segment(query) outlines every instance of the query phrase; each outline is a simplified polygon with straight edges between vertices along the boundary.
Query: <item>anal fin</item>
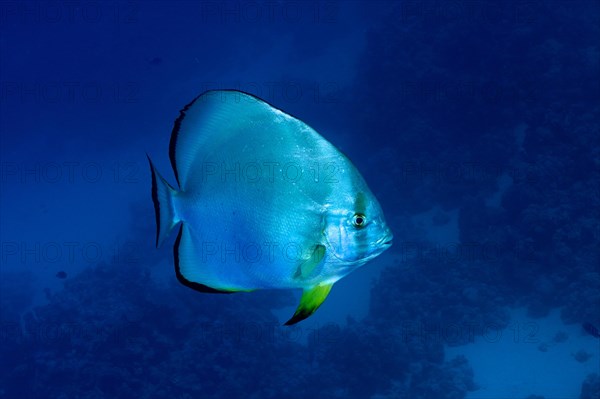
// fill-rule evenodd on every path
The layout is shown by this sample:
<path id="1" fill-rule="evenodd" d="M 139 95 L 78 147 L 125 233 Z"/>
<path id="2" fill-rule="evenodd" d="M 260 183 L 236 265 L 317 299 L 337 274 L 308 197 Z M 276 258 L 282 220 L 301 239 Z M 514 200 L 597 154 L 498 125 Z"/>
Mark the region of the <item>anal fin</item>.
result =
<path id="1" fill-rule="evenodd" d="M 300 303 L 292 318 L 283 325 L 292 325 L 307 318 L 315 312 L 322 304 L 328 295 L 333 285 L 334 284 L 321 284 L 323 285 L 318 285 L 309 289 L 305 289 L 301 298 Z"/>
<path id="2" fill-rule="evenodd" d="M 192 232 L 187 224 L 184 221 L 181 225 L 177 238 L 174 245 L 174 263 L 176 276 L 180 283 L 199 292 L 208 293 L 224 293 L 247 292 L 254 291 L 251 288 L 247 289 L 236 287 L 228 287 L 222 283 L 217 276 L 203 269 L 201 264 L 196 260 L 200 258 L 195 242 L 192 238 Z"/>

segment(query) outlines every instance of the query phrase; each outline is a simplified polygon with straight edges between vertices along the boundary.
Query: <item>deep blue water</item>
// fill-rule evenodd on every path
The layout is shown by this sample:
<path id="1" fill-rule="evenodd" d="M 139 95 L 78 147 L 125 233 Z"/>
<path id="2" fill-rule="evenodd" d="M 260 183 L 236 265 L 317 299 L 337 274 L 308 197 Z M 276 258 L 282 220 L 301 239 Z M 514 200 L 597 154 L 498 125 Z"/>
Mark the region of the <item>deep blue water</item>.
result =
<path id="1" fill-rule="evenodd" d="M 600 3 L 596 1 L 243 1 L 0 2 L 0 244 L 0 398 L 413 398 L 430 399 L 497 398 L 596 399 L 600 397 L 600 340 L 591 327 L 600 329 Z M 295 310 L 300 292 L 278 290 L 228 295 L 200 294 L 178 283 L 173 270 L 172 237 L 160 250 L 155 248 L 155 226 L 147 152 L 171 184 L 175 182 L 168 158 L 169 137 L 179 110 L 202 91 L 221 88 L 247 91 L 304 120 L 345 153 L 359 169 L 380 202 L 395 238 L 393 248 L 337 283 L 322 307 L 310 318 L 292 327 L 281 326 Z"/>

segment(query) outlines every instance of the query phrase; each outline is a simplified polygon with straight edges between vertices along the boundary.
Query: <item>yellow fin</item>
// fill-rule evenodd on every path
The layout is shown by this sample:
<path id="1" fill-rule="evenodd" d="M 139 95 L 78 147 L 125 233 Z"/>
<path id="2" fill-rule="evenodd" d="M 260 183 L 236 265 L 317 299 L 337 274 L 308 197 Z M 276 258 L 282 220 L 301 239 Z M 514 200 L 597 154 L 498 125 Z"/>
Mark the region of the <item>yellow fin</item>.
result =
<path id="1" fill-rule="evenodd" d="M 333 284 L 324 284 L 322 285 L 318 285 L 309 289 L 305 289 L 302 296 L 298 307 L 292 318 L 285 323 L 285 325 L 292 325 L 307 318 L 315 312 L 325 300 L 329 293 Z"/>

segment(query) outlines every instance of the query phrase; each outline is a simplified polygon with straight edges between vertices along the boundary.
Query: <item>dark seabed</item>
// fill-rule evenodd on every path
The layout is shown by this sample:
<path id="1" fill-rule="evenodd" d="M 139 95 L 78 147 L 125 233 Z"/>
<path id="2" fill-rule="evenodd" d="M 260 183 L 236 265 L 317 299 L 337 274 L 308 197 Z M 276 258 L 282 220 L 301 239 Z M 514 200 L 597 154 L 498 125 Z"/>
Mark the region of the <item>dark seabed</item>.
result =
<path id="1" fill-rule="evenodd" d="M 55 2 L 0 1 L 0 258 L 0 398 L 158 398 L 577 399 L 600 399 L 600 3 L 596 1 L 226 1 Z M 336 283 L 324 305 L 311 317 L 291 327 L 282 326 L 297 306 L 300 291 L 268 290 L 228 295 L 201 294 L 178 283 L 173 268 L 173 235 L 157 250 L 147 152 L 170 184 L 176 183 L 168 157 L 170 134 L 181 107 L 208 89 L 236 89 L 251 93 L 308 123 L 347 155 L 361 172 L 383 208 L 395 242 L 389 250 Z"/>

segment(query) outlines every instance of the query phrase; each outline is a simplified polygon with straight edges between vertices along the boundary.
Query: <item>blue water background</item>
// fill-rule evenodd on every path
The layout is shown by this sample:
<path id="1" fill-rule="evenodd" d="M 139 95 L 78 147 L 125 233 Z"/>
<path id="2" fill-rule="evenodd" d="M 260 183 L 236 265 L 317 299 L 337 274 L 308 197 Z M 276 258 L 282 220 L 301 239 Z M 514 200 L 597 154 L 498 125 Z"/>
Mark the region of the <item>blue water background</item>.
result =
<path id="1" fill-rule="evenodd" d="M 600 341 L 582 328 L 586 322 L 600 329 L 600 118 L 600 4 L 596 1 L 241 1 L 0 2 L 0 243 L 0 398 L 422 398 L 426 399 L 499 398 L 498 390 L 511 384 L 506 370 L 524 363 L 553 365 L 552 370 L 569 370 L 569 380 L 554 388 L 554 374 L 533 366 L 504 398 L 598 398 L 600 394 Z M 174 179 L 168 157 L 169 134 L 180 109 L 199 93 L 219 87 L 250 92 L 307 122 L 350 157 L 379 199 L 395 238 L 392 249 L 337 283 L 318 313 L 294 327 L 280 326 L 293 314 L 300 292 L 269 291 L 223 296 L 197 293 L 178 283 L 173 272 L 172 238 L 161 250 L 154 247 L 155 227 L 146 152 L 173 185 Z M 516 357 L 482 363 L 478 353 L 494 359 L 499 349 Z M 555 357 L 562 345 L 573 345 L 574 352 Z M 499 333 L 518 345 L 500 346 Z"/>

